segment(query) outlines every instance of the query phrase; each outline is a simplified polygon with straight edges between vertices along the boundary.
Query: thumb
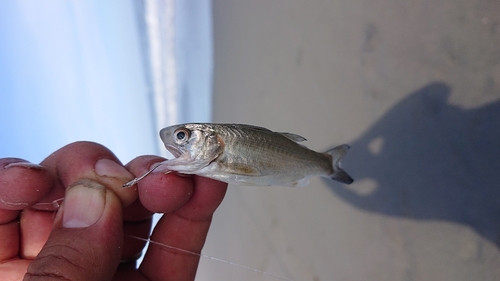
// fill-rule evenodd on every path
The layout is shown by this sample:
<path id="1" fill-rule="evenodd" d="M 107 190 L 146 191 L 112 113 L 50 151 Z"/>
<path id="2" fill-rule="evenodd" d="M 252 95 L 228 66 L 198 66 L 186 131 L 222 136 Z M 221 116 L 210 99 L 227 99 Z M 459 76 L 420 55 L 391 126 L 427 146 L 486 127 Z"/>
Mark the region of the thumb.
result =
<path id="1" fill-rule="evenodd" d="M 57 214 L 51 234 L 38 256 L 31 262 L 24 280 L 46 280 L 47 278 L 65 280 L 111 280 L 118 266 L 120 260 L 123 240 L 122 209 L 120 201 L 114 193 L 95 181 L 87 180 L 80 180 L 67 189 L 64 202 Z"/>

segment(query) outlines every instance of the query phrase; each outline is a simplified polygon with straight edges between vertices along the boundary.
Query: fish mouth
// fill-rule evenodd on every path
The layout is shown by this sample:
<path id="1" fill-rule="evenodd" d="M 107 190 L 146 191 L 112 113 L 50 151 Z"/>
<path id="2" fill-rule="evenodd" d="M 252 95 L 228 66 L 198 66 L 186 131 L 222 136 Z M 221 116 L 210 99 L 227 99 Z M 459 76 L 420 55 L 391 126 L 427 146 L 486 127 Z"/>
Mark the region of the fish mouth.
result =
<path id="1" fill-rule="evenodd" d="M 182 151 L 180 149 L 173 145 L 165 144 L 166 149 L 176 158 L 180 157 L 182 155 Z"/>

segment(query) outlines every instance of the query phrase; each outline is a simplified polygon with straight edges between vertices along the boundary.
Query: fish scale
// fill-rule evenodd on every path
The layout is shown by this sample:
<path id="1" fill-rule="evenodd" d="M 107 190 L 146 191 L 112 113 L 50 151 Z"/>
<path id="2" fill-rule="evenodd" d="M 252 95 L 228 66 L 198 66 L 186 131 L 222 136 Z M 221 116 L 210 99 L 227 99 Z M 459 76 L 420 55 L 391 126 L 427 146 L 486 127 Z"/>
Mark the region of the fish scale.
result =
<path id="1" fill-rule="evenodd" d="M 169 172 L 173 171 L 186 174 L 194 174 L 230 183 L 267 186 L 275 185 L 286 186 L 301 186 L 307 184 L 309 176 L 324 176 L 349 185 L 353 180 L 345 171 L 340 168 L 340 162 L 349 149 L 348 145 L 344 144 L 336 147 L 324 153 L 313 151 L 298 143 L 307 139 L 295 134 L 274 132 L 262 127 L 240 124 L 189 123 L 166 127 L 160 131 L 160 137 L 169 151 L 176 157 L 157 164 L 146 174 L 124 185 L 131 186 L 156 169 L 161 172 Z"/>
<path id="2" fill-rule="evenodd" d="M 123 186 L 132 186 L 140 180 L 156 169 L 160 172 L 169 172 L 173 171 L 186 174 L 194 174 L 230 183 L 267 186 L 302 186 L 308 184 L 308 178 L 315 176 L 324 176 L 349 185 L 353 180 L 340 166 L 340 162 L 349 149 L 348 145 L 344 144 L 322 153 L 311 150 L 298 143 L 307 140 L 297 134 L 273 132 L 265 128 L 250 125 L 238 124 L 190 123 L 166 127 L 160 131 L 160 137 L 169 151 L 176 157 L 157 164 L 144 175 Z"/>
<path id="3" fill-rule="evenodd" d="M 308 184 L 308 178 L 315 176 L 324 176 L 345 184 L 351 184 L 353 180 L 340 166 L 340 162 L 350 148 L 347 144 L 340 145 L 323 153 L 316 152 L 298 143 L 307 140 L 297 134 L 274 132 L 265 128 L 249 125 L 237 124 L 190 123 L 166 127 L 160 131 L 160 136 L 166 148 L 176 157 L 157 164 L 148 172 L 124 185 L 126 187 L 132 186 L 154 170 L 167 173 L 173 171 L 186 174 L 194 174 L 230 183 L 267 186 L 302 186 Z"/>
<path id="4" fill-rule="evenodd" d="M 261 163 L 260 172 L 263 174 L 267 174 L 279 172 L 289 169 L 297 168 L 304 169 L 311 173 L 322 171 L 329 168 L 328 161 L 330 161 L 326 155 L 315 152 L 308 149 L 298 149 L 296 143 L 274 132 L 270 132 L 266 138 L 262 136 L 266 133 L 259 131 L 257 135 L 249 129 L 247 129 L 245 142 L 240 139 L 243 134 L 240 130 L 233 130 L 241 132 L 234 137 L 230 133 L 222 137 L 223 141 L 230 144 L 231 149 L 224 151 L 228 158 L 243 158 L 239 155 L 250 155 L 254 156 L 241 159 L 247 164 L 256 167 L 255 163 Z M 274 167 L 279 169 L 272 169 Z"/>

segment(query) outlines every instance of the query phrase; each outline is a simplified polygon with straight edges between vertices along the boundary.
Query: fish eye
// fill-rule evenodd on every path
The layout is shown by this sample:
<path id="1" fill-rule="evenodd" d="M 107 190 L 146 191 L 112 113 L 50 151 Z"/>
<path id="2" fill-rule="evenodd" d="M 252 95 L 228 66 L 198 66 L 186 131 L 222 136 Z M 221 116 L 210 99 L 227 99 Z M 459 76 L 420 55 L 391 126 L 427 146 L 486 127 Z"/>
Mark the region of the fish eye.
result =
<path id="1" fill-rule="evenodd" d="M 174 135 L 176 142 L 182 142 L 186 141 L 189 137 L 189 131 L 188 131 L 184 129 L 178 129 L 174 134 Z"/>

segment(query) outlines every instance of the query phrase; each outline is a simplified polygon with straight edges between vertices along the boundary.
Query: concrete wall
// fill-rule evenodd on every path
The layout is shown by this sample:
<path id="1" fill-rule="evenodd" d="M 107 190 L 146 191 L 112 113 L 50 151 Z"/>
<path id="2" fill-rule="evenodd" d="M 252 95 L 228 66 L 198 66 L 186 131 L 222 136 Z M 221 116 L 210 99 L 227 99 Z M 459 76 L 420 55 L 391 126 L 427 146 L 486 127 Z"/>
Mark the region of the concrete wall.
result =
<path id="1" fill-rule="evenodd" d="M 213 0 L 215 46 L 214 121 L 255 124 L 279 131 L 288 131 L 307 137 L 307 147 L 321 151 L 343 142 L 353 146 L 342 166 L 357 180 L 350 186 L 314 178 L 306 188 L 231 186 L 223 204 L 217 212 L 204 253 L 294 280 L 500 280 L 500 1 L 474 0 L 359 1 L 343 0 L 283 0 L 235 1 Z M 280 280 L 273 277 L 203 258 L 197 280 Z"/>

